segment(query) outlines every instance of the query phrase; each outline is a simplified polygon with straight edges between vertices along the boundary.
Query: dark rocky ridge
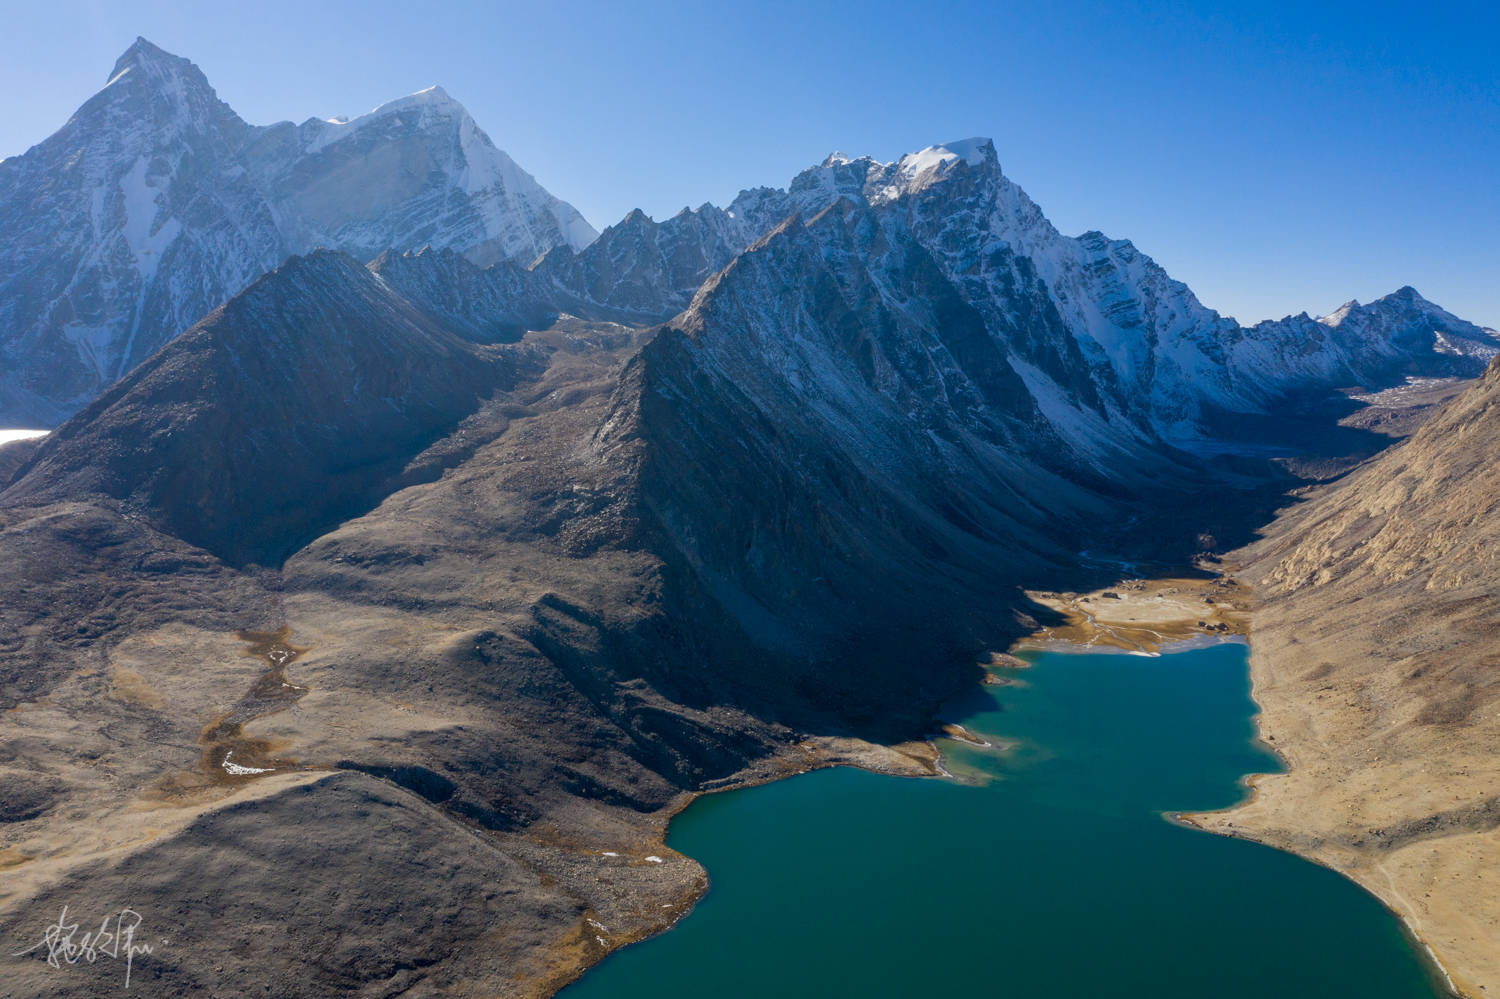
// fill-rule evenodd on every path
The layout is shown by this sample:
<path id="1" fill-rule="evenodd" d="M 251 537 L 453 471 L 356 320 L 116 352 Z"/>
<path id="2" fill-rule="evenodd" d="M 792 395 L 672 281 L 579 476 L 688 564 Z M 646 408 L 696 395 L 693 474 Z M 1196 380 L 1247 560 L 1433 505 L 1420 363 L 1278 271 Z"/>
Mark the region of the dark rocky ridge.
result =
<path id="1" fill-rule="evenodd" d="M 147 515 L 158 527 L 235 565 L 273 565 L 326 529 L 368 508 L 398 485 L 405 465 L 477 408 L 480 400 L 514 380 L 515 360 L 476 349 L 438 327 L 356 261 L 327 251 L 292 259 L 188 331 L 48 437 L 6 491 L 7 503 L 38 504 L 99 493 Z"/>
<path id="2" fill-rule="evenodd" d="M 526 330 L 549 327 L 559 314 L 553 292 L 533 272 L 507 260 L 482 269 L 453 249 L 426 249 L 398 254 L 387 250 L 370 263 L 370 269 L 396 291 L 440 321 L 446 329 L 478 344 L 516 342 Z"/>
<path id="3" fill-rule="evenodd" d="M 704 281 L 723 267 L 760 232 L 731 218 L 715 207 L 706 205 L 696 211 L 686 210 L 658 225 L 638 209 L 602 233 L 600 239 L 581 250 L 558 246 L 540 257 L 533 268 L 570 312 L 638 322 L 663 321 L 685 308 Z M 786 205 L 782 215 L 760 220 L 767 230 L 792 209 Z"/>
<path id="4" fill-rule="evenodd" d="M 946 372 L 920 353 L 919 343 L 940 351 L 979 325 L 963 323 L 962 306 L 937 282 L 923 289 L 932 308 L 919 327 L 912 316 L 858 310 L 825 263 L 812 233 L 794 219 L 762 240 L 702 290 L 693 308 L 653 340 L 627 370 L 636 424 L 617 411 L 611 433 L 626 425 L 653 444 L 644 455 L 643 496 L 652 524 L 700 575 L 703 585 L 764 644 L 836 654 L 838 660 L 879 662 L 872 648 L 894 639 L 877 621 L 912 630 L 893 662 L 941 640 L 974 643 L 975 593 L 1003 620 L 1006 610 L 992 604 L 995 581 L 1018 579 L 1071 556 L 1061 545 L 1069 512 L 1103 512 L 1099 499 L 1037 467 L 1034 455 L 1052 438 L 1021 383 L 998 354 L 983 355 L 966 371 L 945 351 Z M 1019 497 L 1046 493 L 1056 506 L 1047 512 Z M 845 697 L 860 700 L 866 695 L 824 676 Z M 987 405 L 972 376 L 999 402 Z M 854 297 L 870 291 L 849 275 Z M 737 511 L 729 522 L 714 522 L 725 508 Z M 918 271 L 906 276 L 917 283 L 934 275 Z"/>

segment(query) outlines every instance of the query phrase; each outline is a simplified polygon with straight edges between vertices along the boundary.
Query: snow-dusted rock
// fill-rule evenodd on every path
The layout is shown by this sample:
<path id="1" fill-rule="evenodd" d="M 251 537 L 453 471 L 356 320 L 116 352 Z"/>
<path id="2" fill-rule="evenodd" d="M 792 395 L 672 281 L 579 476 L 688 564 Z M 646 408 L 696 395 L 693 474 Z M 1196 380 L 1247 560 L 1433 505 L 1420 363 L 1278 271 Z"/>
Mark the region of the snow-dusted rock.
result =
<path id="1" fill-rule="evenodd" d="M 1246 328 L 1203 305 L 1190 290 L 1130 243 L 1092 231 L 1073 238 L 1060 233 L 1021 188 L 1003 175 L 992 141 L 976 138 L 929 147 L 888 163 L 836 153 L 795 177 L 785 190 L 762 188 L 744 192 L 725 210 L 708 205 L 657 223 L 637 211 L 581 252 L 555 251 L 538 268 L 570 301 L 662 320 L 687 307 L 696 287 L 793 212 L 809 220 L 841 200 L 869 208 L 875 221 L 852 253 L 870 260 L 890 246 L 909 242 L 923 248 L 970 306 L 1058 432 L 1084 452 L 1133 446 L 1148 436 L 1191 445 L 1227 413 L 1263 413 L 1291 392 L 1354 384 L 1384 386 L 1413 374 L 1476 375 L 1500 347 L 1496 334 L 1455 318 L 1406 288 L 1367 306 L 1351 305 L 1322 320 L 1299 316 Z"/>

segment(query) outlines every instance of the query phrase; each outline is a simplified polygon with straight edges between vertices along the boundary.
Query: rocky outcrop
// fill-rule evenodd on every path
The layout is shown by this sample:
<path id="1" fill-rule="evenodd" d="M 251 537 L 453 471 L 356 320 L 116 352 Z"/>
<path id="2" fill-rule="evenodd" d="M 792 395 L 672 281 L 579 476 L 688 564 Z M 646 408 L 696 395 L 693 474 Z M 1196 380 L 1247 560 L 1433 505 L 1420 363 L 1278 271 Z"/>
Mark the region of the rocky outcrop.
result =
<path id="1" fill-rule="evenodd" d="M 515 342 L 529 329 L 545 329 L 558 318 L 559 311 L 550 288 L 533 272 L 507 260 L 482 269 L 454 250 L 425 248 L 415 252 L 396 253 L 388 250 L 369 264 L 371 271 L 406 299 L 426 311 L 446 329 L 475 343 Z"/>

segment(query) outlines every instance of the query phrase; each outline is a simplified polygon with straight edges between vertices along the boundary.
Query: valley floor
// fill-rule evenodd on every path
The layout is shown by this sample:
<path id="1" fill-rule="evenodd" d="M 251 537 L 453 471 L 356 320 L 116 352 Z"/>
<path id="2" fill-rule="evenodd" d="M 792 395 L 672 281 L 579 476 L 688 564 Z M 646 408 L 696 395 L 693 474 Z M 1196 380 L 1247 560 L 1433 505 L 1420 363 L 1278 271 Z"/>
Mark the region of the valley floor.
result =
<path id="1" fill-rule="evenodd" d="M 1247 630 L 1249 599 L 1243 588 L 1230 576 L 1203 578 L 1126 579 L 1113 586 L 1081 594 L 1030 590 L 1028 597 L 1062 617 L 1060 624 L 1046 626 L 1019 644 L 1020 648 L 1042 647 L 1054 643 L 1119 649 L 1140 654 L 1159 654 L 1164 647 L 1202 635 L 1244 635 Z"/>

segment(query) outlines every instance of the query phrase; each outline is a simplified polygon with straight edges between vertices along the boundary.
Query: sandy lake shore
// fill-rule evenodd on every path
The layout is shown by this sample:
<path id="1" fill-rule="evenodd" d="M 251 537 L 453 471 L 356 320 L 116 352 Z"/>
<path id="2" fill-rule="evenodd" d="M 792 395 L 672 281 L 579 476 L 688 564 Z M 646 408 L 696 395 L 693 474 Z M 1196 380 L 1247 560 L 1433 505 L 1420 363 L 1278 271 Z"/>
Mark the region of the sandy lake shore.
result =
<path id="1" fill-rule="evenodd" d="M 1201 635 L 1225 637 L 1247 633 L 1249 598 L 1239 583 L 1230 576 L 1209 578 L 1130 579 L 1108 588 L 1081 594 L 1030 590 L 1029 598 L 1063 617 L 1063 623 L 1045 627 L 1015 646 L 1019 649 L 1044 647 L 1057 642 L 1092 648 L 1113 648 L 1135 653 L 1158 654 L 1167 646 Z"/>

